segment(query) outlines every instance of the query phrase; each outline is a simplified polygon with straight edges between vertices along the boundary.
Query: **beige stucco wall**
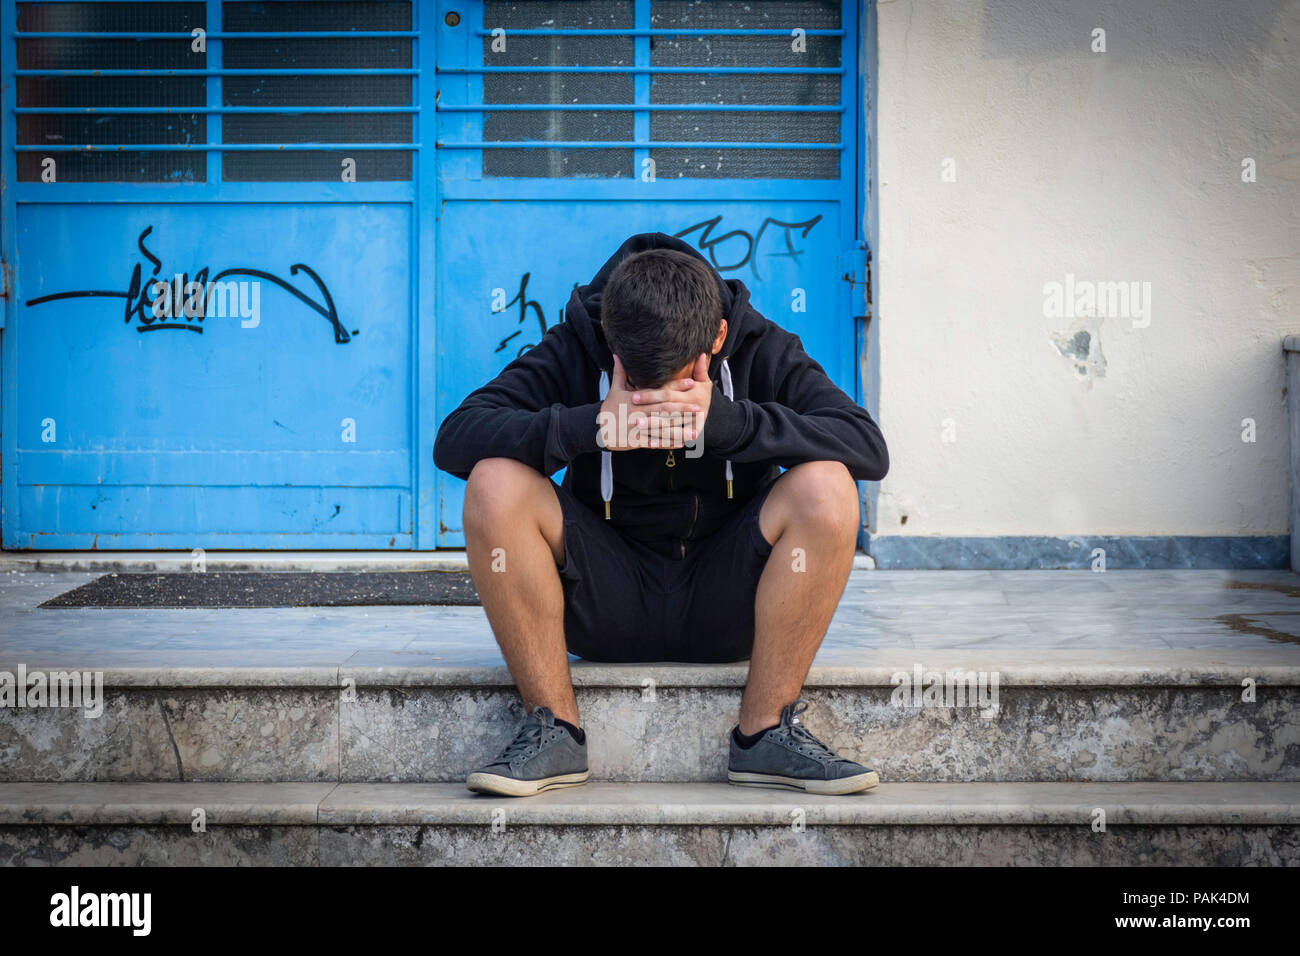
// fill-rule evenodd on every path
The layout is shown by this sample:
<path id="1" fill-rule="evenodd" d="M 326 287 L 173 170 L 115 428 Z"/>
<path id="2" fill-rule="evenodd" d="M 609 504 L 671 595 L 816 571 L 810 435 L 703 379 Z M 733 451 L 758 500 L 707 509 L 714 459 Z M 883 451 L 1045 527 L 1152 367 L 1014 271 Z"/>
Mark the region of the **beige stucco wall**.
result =
<path id="1" fill-rule="evenodd" d="M 1287 532 L 1287 435 L 1282 337 L 1300 326 L 1300 0 L 1074 2 L 1034 0 L 883 0 L 876 5 L 876 275 L 874 388 L 893 463 L 870 518 L 875 535 L 1276 534 Z M 1045 315 L 1045 283 L 1066 281 L 1149 282 L 1149 312 L 1085 319 Z M 1255 159 L 1257 182 L 1241 181 L 1245 158 Z M 1092 52 L 1095 27 L 1105 29 L 1106 53 Z M 1254 419 L 1257 441 L 1244 443 L 1242 419 Z M 1088 332 L 1088 360 L 1079 357 L 1080 330 Z"/>

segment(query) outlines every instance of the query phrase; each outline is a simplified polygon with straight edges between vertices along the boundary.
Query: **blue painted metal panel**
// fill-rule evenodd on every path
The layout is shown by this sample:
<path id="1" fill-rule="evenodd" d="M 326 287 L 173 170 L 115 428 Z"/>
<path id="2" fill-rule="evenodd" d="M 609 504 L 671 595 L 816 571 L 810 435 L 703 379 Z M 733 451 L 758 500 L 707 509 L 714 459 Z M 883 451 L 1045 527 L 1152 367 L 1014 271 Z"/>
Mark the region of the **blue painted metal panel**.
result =
<path id="1" fill-rule="evenodd" d="M 88 537 L 99 547 L 156 546 L 164 540 L 188 547 L 330 547 L 359 535 L 395 546 L 411 545 L 411 210 L 406 204 L 292 204 L 20 205 L 17 224 L 19 308 L 7 333 L 21 362 L 14 380 L 17 426 L 9 454 L 16 454 L 19 523 L 5 527 L 9 547 L 67 547 Z M 203 318 L 165 307 L 157 318 L 149 301 L 167 300 L 149 281 L 204 281 L 237 283 L 239 302 L 213 294 Z"/>
<path id="2" fill-rule="evenodd" d="M 839 371 L 840 357 L 851 353 L 854 330 L 852 320 L 839 321 L 841 291 L 833 273 L 839 258 L 839 204 L 782 201 L 773 199 L 766 202 L 738 201 L 615 204 L 604 202 L 448 202 L 440 226 L 461 240 L 442 244 L 437 293 L 443 315 L 456 317 L 440 326 L 437 402 L 445 415 L 472 389 L 492 377 L 508 362 L 539 341 L 545 328 L 562 320 L 563 309 L 575 284 L 586 283 L 629 234 L 659 231 L 679 236 L 699 248 L 724 277 L 740 278 L 748 287 L 757 310 L 800 336 L 808 352 L 823 363 L 840 386 L 853 395 L 855 383 Z M 464 482 L 449 477 L 441 500 L 444 542 L 459 531 Z"/>

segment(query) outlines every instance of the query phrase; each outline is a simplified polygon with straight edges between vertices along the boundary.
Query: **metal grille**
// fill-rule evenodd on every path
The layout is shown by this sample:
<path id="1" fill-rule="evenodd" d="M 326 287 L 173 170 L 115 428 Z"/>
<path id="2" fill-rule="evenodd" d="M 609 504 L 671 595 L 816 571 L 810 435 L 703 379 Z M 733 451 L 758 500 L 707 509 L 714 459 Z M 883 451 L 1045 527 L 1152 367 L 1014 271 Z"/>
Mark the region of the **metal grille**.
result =
<path id="1" fill-rule="evenodd" d="M 345 157 L 353 161 L 356 181 L 408 181 L 412 178 L 414 142 L 413 4 L 410 0 L 313 2 L 221 3 L 222 26 L 207 24 L 205 2 L 86 2 L 18 4 L 16 45 L 16 140 L 18 180 L 50 182 L 50 162 L 55 182 L 200 182 L 219 177 L 226 181 L 341 181 Z"/>
<path id="2" fill-rule="evenodd" d="M 631 76 L 613 73 L 549 72 L 558 67 L 625 67 L 633 65 L 634 43 L 630 36 L 546 36 L 514 35 L 519 30 L 632 29 L 635 11 L 631 0 L 576 0 L 488 0 L 483 11 L 482 62 L 486 65 L 512 67 L 546 67 L 544 72 L 486 74 L 483 78 L 483 104 L 566 104 L 576 102 L 633 104 L 634 92 Z M 633 138 L 633 113 L 619 111 L 515 110 L 484 112 L 483 139 L 489 141 L 626 141 Z M 630 175 L 633 157 L 630 149 L 500 149 L 484 153 L 483 174 L 490 177 L 609 178 Z M 492 29 L 506 30 L 506 51 L 493 53 Z"/>
<path id="3" fill-rule="evenodd" d="M 411 75 L 338 76 L 292 75 L 294 71 L 332 69 L 413 71 L 412 42 L 408 37 L 366 37 L 367 32 L 412 30 L 412 3 L 312 2 L 242 3 L 223 3 L 223 27 L 226 33 L 280 33 L 276 38 L 228 38 L 222 43 L 223 65 L 227 69 L 281 71 L 277 73 L 228 76 L 222 83 L 223 106 L 280 110 L 284 112 L 230 113 L 222 121 L 223 144 L 407 144 L 413 143 L 413 112 L 366 112 L 367 107 L 408 107 L 413 103 Z M 221 177 L 226 181 L 340 181 L 345 157 L 354 161 L 356 181 L 398 181 L 412 179 L 411 150 L 351 149 L 335 150 L 270 150 L 224 151 Z M 356 37 L 293 37 L 294 33 L 324 33 L 341 31 L 356 32 Z M 308 106 L 331 112 L 295 113 L 293 108 Z"/>
<path id="4" fill-rule="evenodd" d="M 206 177 L 204 153 L 182 151 L 185 147 L 206 142 L 207 122 L 203 112 L 184 112 L 184 108 L 205 106 L 205 76 L 93 75 L 100 71 L 205 70 L 206 54 L 191 50 L 190 30 L 205 27 L 204 3 L 84 3 L 20 4 L 17 11 L 16 102 L 17 180 L 40 183 L 47 169 L 57 182 L 156 182 L 201 181 Z M 84 34 L 125 32 L 136 34 L 172 33 L 176 39 L 102 39 Z M 170 146 L 176 149 L 130 149 L 132 145 Z"/>
<path id="5" fill-rule="evenodd" d="M 761 113 L 685 110 L 651 113 L 650 121 L 651 139 L 669 141 L 720 141 L 741 142 L 777 139 L 786 143 L 837 143 L 841 137 L 840 112 L 765 111 Z M 695 148 L 655 150 L 658 177 L 836 179 L 839 175 L 839 153 L 835 150 L 768 150 L 735 148 L 710 150 L 704 145 Z M 655 89 L 664 104 L 692 100 L 696 103 L 757 103 L 784 105 L 811 99 L 814 103 L 837 102 L 838 82 L 826 83 L 823 77 L 798 78 L 798 89 L 782 94 L 796 84 L 789 77 L 762 77 L 757 90 L 708 89 L 708 81 L 694 81 L 697 88 L 675 96 L 672 89 Z"/>
<path id="6" fill-rule="evenodd" d="M 657 28 L 781 30 L 779 34 L 651 37 L 651 65 L 669 67 L 764 67 L 797 70 L 804 68 L 840 68 L 840 37 L 820 35 L 806 36 L 802 52 L 794 51 L 791 33 L 792 28 L 838 30 L 841 25 L 839 2 L 737 2 L 733 0 L 659 0 L 651 5 L 651 26 Z M 784 143 L 839 143 L 841 136 L 841 111 L 829 109 L 822 111 L 662 111 L 650 113 L 650 136 L 654 141 L 776 141 Z M 649 95 L 654 104 L 687 104 L 834 107 L 839 103 L 841 77 L 835 73 L 740 75 L 663 74 L 656 76 Z M 836 179 L 839 175 L 839 154 L 837 150 L 715 149 L 701 148 L 656 150 L 657 176 L 669 178 L 747 178 Z"/>
<path id="7" fill-rule="evenodd" d="M 811 30 L 837 30 L 842 26 L 839 0 L 653 0 L 651 7 L 651 24 L 658 27 L 679 26 L 699 30 L 779 30 L 787 49 L 790 30 L 795 27 Z"/>
<path id="8" fill-rule="evenodd" d="M 488 0 L 483 9 L 479 65 L 447 70 L 481 76 L 481 102 L 438 108 L 482 113 L 481 137 L 439 142 L 441 148 L 481 149 L 484 177 L 626 178 L 637 174 L 646 158 L 653 159 L 657 178 L 838 179 L 844 136 L 842 91 L 846 76 L 842 60 L 843 27 L 839 0 L 645 0 L 649 27 L 636 28 L 637 3 L 632 0 Z M 495 29 L 504 29 L 505 51 L 492 49 Z M 803 49 L 794 49 L 793 29 L 804 29 Z"/>

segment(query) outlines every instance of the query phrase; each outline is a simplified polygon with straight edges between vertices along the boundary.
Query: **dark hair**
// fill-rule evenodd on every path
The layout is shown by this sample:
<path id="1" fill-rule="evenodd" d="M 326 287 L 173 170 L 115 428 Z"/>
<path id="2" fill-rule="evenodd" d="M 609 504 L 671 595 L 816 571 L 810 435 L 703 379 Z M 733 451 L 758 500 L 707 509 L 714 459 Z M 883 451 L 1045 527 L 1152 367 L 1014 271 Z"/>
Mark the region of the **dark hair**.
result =
<path id="1" fill-rule="evenodd" d="M 621 359 L 630 382 L 639 387 L 661 386 L 698 355 L 710 352 L 723 318 L 722 300 L 713 271 L 699 258 L 677 250 L 651 249 L 627 257 L 616 266 L 606 283 L 601 302 L 601 322 L 608 345 Z"/>

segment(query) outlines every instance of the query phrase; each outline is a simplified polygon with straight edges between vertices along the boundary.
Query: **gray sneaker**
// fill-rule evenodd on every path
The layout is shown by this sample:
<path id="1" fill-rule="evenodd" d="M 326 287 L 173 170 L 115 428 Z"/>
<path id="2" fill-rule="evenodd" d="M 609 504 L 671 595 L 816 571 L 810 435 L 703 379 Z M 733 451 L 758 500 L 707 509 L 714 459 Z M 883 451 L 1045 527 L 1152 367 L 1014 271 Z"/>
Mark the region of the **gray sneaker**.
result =
<path id="1" fill-rule="evenodd" d="M 587 743 L 578 743 L 566 727 L 556 725 L 553 713 L 549 708 L 537 706 L 528 714 L 513 740 L 496 759 L 468 776 L 465 784 L 471 791 L 511 796 L 529 796 L 551 789 L 581 785 L 588 780 Z"/>
<path id="2" fill-rule="evenodd" d="M 840 795 L 867 790 L 880 784 L 876 771 L 834 753 L 802 724 L 799 716 L 808 708 L 808 703 L 800 698 L 783 709 L 779 726 L 769 729 L 750 749 L 741 748 L 731 736 L 728 781 L 734 785 L 743 786 L 797 789 L 816 794 Z"/>

